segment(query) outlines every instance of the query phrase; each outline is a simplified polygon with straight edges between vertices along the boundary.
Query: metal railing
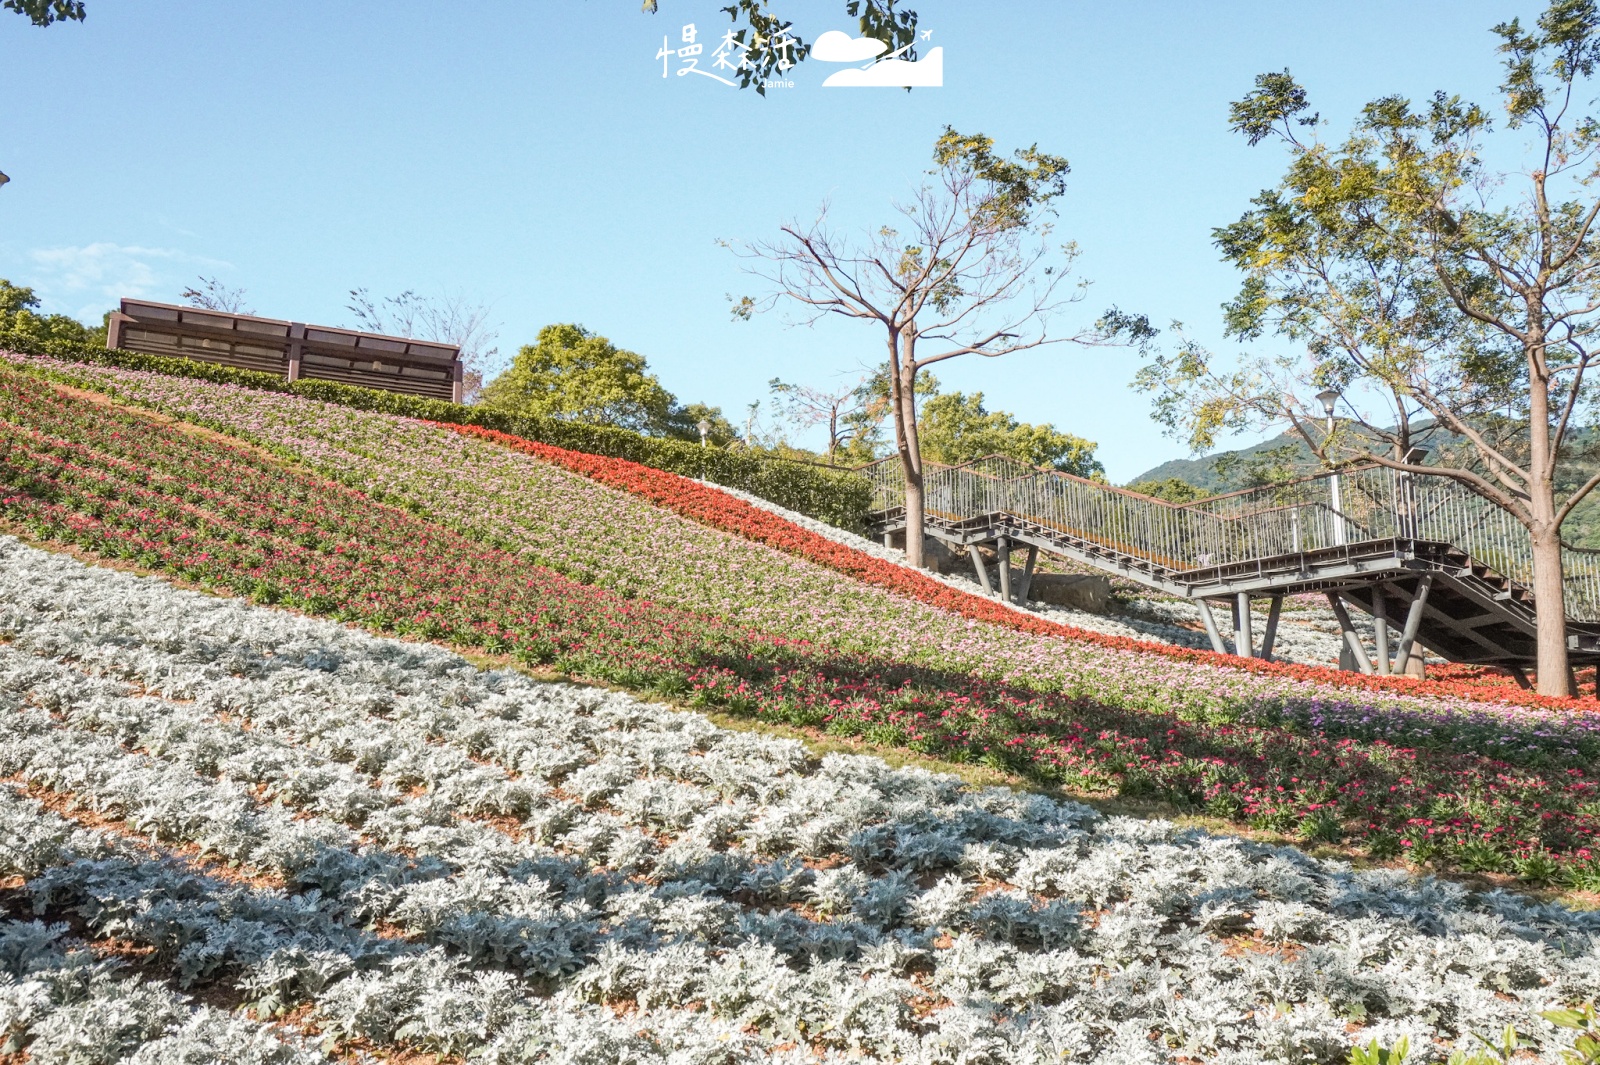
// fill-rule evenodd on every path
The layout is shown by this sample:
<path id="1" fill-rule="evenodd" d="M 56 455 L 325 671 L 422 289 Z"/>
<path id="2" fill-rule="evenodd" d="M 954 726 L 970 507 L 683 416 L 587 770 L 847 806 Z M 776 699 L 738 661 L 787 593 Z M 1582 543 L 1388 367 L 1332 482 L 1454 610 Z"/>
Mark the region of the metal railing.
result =
<path id="1" fill-rule="evenodd" d="M 925 465 L 924 504 L 928 517 L 957 523 L 991 514 L 1007 514 L 1172 576 L 1190 571 L 1391 539 L 1446 543 L 1527 589 L 1533 585 L 1532 545 L 1525 529 L 1510 513 L 1451 479 L 1410 475 L 1379 466 L 1345 470 L 1178 505 L 1072 475 L 1037 469 L 997 455 L 959 466 Z M 1600 553 L 1563 550 L 1566 613 L 1574 621 L 1600 621 Z M 904 482 L 897 456 L 861 468 L 874 490 L 873 510 L 882 513 L 904 506 Z"/>

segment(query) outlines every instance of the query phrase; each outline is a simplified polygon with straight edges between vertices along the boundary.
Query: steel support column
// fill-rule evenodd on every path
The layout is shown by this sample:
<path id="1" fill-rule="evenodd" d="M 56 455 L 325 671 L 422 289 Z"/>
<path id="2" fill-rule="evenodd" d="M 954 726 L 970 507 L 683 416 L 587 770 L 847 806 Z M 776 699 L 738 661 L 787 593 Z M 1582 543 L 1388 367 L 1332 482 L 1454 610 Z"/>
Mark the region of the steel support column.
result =
<path id="1" fill-rule="evenodd" d="M 976 544 L 968 544 L 968 551 L 975 570 L 976 575 L 986 595 L 994 595 L 994 590 L 990 578 L 978 547 Z"/>
<path id="2" fill-rule="evenodd" d="M 1198 603 L 1202 619 L 1214 651 L 1219 654 L 1226 654 L 1227 650 L 1213 614 L 1210 602 L 1205 599 L 1198 599 Z"/>
<path id="3" fill-rule="evenodd" d="M 1380 675 L 1390 675 L 1391 671 L 1390 645 L 1388 624 L 1387 603 L 1382 587 L 1374 584 L 1372 591 L 1375 634 L 1376 672 Z"/>
<path id="4" fill-rule="evenodd" d="M 1012 602 L 1012 585 L 1010 568 L 1010 541 L 1006 536 L 1000 536 L 997 541 L 997 551 L 999 558 L 999 574 L 1000 598 L 1006 602 Z"/>
<path id="5" fill-rule="evenodd" d="M 1364 674 L 1373 674 L 1373 665 L 1354 628 L 1345 605 L 1336 592 L 1331 591 L 1326 593 L 1329 604 L 1338 621 L 1346 643 L 1356 663 L 1358 670 Z"/>
<path id="6" fill-rule="evenodd" d="M 1423 618 L 1424 610 L 1434 579 L 1432 572 L 1421 576 L 1417 591 L 1410 605 L 1402 632 L 1396 659 L 1395 671 L 1402 674 L 1406 673 Z"/>
<path id="7" fill-rule="evenodd" d="M 1260 656 L 1264 660 L 1271 661 L 1283 604 L 1284 596 L 1280 594 L 1272 596 L 1266 626 L 1263 637 Z"/>
<path id="8" fill-rule="evenodd" d="M 1234 613 L 1235 641 L 1235 654 L 1244 657 L 1254 657 L 1255 653 L 1252 629 L 1251 599 L 1249 594 L 1241 592 L 1236 595 Z"/>
<path id="9" fill-rule="evenodd" d="M 1027 555 L 1019 587 L 1017 591 L 1017 604 L 1026 607 L 1039 551 L 1037 545 L 1030 543 L 1027 547 Z"/>

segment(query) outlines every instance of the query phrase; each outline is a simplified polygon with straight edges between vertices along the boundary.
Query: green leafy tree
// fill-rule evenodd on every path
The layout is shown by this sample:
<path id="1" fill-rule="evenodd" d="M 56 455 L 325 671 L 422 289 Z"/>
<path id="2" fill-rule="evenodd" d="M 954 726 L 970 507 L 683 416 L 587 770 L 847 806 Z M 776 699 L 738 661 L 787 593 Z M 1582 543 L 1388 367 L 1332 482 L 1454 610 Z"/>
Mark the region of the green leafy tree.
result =
<path id="1" fill-rule="evenodd" d="M 682 406 L 648 369 L 644 356 L 621 348 L 577 324 L 552 324 L 541 329 L 534 344 L 521 347 L 509 368 L 483 388 L 482 404 L 492 409 L 594 424 L 612 425 L 652 435 L 699 440 L 697 424 L 703 418 L 713 425 L 712 441 L 724 445 L 737 435 L 718 409 L 699 404 Z"/>
<path id="2" fill-rule="evenodd" d="M 1515 20 L 1493 27 L 1503 61 L 1504 138 L 1496 138 L 1488 111 L 1440 92 L 1419 106 L 1395 95 L 1372 101 L 1342 144 L 1322 143 L 1304 91 L 1286 72 L 1259 76 L 1254 90 L 1232 107 L 1233 127 L 1253 144 L 1276 139 L 1288 152 L 1286 176 L 1235 223 L 1215 231 L 1220 249 L 1245 275 L 1239 294 L 1225 309 L 1229 333 L 1246 341 L 1275 333 L 1301 351 L 1220 368 L 1210 354 L 1191 343 L 1143 368 L 1139 384 L 1157 393 L 1157 415 L 1201 446 L 1223 428 L 1290 427 L 1329 465 L 1363 460 L 1418 475 L 1450 477 L 1510 512 L 1529 531 L 1537 618 L 1538 685 L 1542 695 L 1569 695 L 1561 546 L 1562 524 L 1600 482 L 1596 466 L 1574 445 L 1600 408 L 1595 340 L 1600 326 L 1600 193 L 1600 122 L 1589 87 L 1600 52 L 1600 17 L 1592 0 L 1554 0 L 1531 27 Z M 1410 457 L 1419 421 L 1466 442 L 1467 457 L 1420 464 Z M 1335 430 L 1327 432 L 1313 394 L 1329 387 L 1344 393 Z M 1488 159 L 1511 157 L 1527 150 L 1521 172 L 1498 173 Z M 1576 479 L 1565 474 L 1588 462 Z"/>
<path id="3" fill-rule="evenodd" d="M 1288 443 L 1256 453 L 1234 452 L 1219 456 L 1212 465 L 1216 473 L 1228 483 L 1231 491 L 1277 486 L 1293 480 L 1301 474 L 1295 463 L 1302 455 L 1302 450 L 1298 443 Z"/>
<path id="4" fill-rule="evenodd" d="M 33 289 L 14 285 L 8 280 L 0 278 L 0 347 L 13 347 L 25 350 L 67 353 L 93 347 L 103 347 L 106 342 L 106 326 L 90 327 L 69 316 L 59 314 L 41 315 L 36 312 L 40 302 Z"/>
<path id="5" fill-rule="evenodd" d="M 1181 505 L 1207 497 L 1209 493 L 1177 477 L 1169 477 L 1161 480 L 1147 480 L 1135 482 L 1127 486 L 1133 492 Z"/>
<path id="6" fill-rule="evenodd" d="M 0 0 L 0 10 L 8 10 L 26 16 L 35 26 L 44 27 L 58 21 L 83 21 L 86 15 L 84 3 L 73 0 Z"/>
<path id="7" fill-rule="evenodd" d="M 1055 315 L 1085 295 L 1083 283 L 1062 290 L 1076 255 L 1075 247 L 1052 240 L 1053 203 L 1065 190 L 1068 161 L 1030 146 L 1007 157 L 995 153 L 990 137 L 960 134 L 948 126 L 934 145 L 934 168 L 911 200 L 898 206 L 906 232 L 886 224 L 858 239 L 841 236 L 829 227 L 825 210 L 812 224 L 788 223 L 774 240 L 745 244 L 739 250 L 769 290 L 761 300 L 746 296 L 734 301 L 734 316 L 744 319 L 782 303 L 799 307 L 807 325 L 831 314 L 871 324 L 886 344 L 891 424 L 905 483 L 908 563 L 921 567 L 924 523 L 923 460 L 917 409 L 917 376 L 931 365 L 968 355 L 992 358 L 1055 343 L 1099 344 L 1116 342 L 1120 334 L 1139 335 L 1150 332 L 1145 320 L 1111 311 L 1090 327 L 1056 331 Z"/>
<path id="8" fill-rule="evenodd" d="M 968 395 L 959 391 L 938 395 L 922 405 L 921 440 L 925 459 L 956 466 L 995 453 L 1035 467 L 1046 467 L 1083 477 L 1104 478 L 1104 468 L 1095 457 L 1096 443 L 1056 429 L 1053 425 L 1024 424 L 1007 412 L 986 410 L 982 391 Z"/>

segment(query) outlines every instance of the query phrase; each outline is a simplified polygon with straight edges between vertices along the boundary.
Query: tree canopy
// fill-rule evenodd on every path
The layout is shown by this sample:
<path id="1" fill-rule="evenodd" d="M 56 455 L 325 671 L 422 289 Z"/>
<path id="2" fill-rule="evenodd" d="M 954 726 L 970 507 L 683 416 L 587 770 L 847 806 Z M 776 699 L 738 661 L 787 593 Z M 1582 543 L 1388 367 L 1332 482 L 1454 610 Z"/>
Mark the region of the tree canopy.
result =
<path id="1" fill-rule="evenodd" d="M 41 315 L 36 312 L 41 302 L 32 288 L 13 285 L 9 280 L 0 278 L 0 346 L 10 346 L 23 349 L 67 352 L 105 345 L 107 332 L 104 326 L 90 327 L 69 316 L 60 314 Z"/>
<path id="2" fill-rule="evenodd" d="M 1034 467 L 1046 467 L 1083 477 L 1104 478 L 1104 468 L 1095 457 L 1097 444 L 1047 424 L 1035 425 L 1021 422 L 1008 412 L 986 410 L 983 392 L 968 394 L 956 391 L 935 396 L 924 403 L 921 412 L 921 436 L 924 458 L 949 465 L 961 464 L 996 453 Z"/>
<path id="3" fill-rule="evenodd" d="M 1561 525 L 1600 481 L 1579 442 L 1600 413 L 1600 234 L 1600 122 L 1588 84 L 1600 59 L 1600 15 L 1593 0 L 1554 0 L 1531 26 L 1516 19 L 1493 27 L 1505 74 L 1500 87 L 1505 135 L 1496 138 L 1490 110 L 1440 91 L 1419 104 L 1392 94 L 1365 105 L 1343 142 L 1324 143 L 1307 94 L 1288 72 L 1264 74 L 1231 111 L 1232 127 L 1252 145 L 1273 140 L 1288 153 L 1285 176 L 1233 223 L 1214 231 L 1219 249 L 1244 275 L 1238 295 L 1224 307 L 1229 334 L 1246 342 L 1274 336 L 1280 350 L 1227 367 L 1193 343 L 1144 367 L 1138 383 L 1157 394 L 1157 416 L 1202 449 L 1222 430 L 1287 425 L 1328 465 L 1360 460 L 1417 475 L 1453 478 L 1513 514 L 1529 531 L 1539 620 L 1539 690 L 1546 695 L 1568 694 Z M 1423 465 L 1415 447 L 1426 436 L 1445 433 L 1468 443 Z M 1490 163 L 1523 152 L 1520 170 L 1504 174 Z M 1337 396 L 1333 425 L 1325 423 L 1321 396 Z M 1578 479 L 1565 476 L 1574 463 L 1588 463 Z"/>
<path id="4" fill-rule="evenodd" d="M 699 440 L 697 424 L 703 417 L 713 424 L 712 442 L 725 444 L 735 438 L 735 432 L 718 409 L 699 404 L 682 405 L 648 369 L 645 357 L 617 346 L 580 325 L 566 322 L 541 328 L 534 344 L 521 347 L 509 368 L 485 387 L 481 403 L 494 409 L 588 423 L 612 425 L 651 435 Z"/>
<path id="5" fill-rule="evenodd" d="M 85 4 L 79 0 L 0 0 L 0 10 L 7 10 L 26 16 L 35 26 L 44 27 L 59 21 L 82 21 L 86 18 Z"/>

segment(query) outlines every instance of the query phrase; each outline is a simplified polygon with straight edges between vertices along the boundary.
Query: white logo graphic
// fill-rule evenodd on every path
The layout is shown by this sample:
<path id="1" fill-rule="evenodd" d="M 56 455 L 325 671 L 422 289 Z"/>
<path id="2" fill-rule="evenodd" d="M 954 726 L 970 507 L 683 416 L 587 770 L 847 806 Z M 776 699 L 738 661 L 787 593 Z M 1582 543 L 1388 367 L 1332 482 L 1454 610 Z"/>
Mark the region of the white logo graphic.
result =
<path id="1" fill-rule="evenodd" d="M 923 58 L 913 61 L 898 58 L 910 45 L 878 58 L 888 47 L 883 41 L 865 37 L 852 37 L 842 31 L 830 30 L 819 36 L 812 46 L 811 57 L 825 62 L 850 63 L 872 60 L 866 67 L 836 71 L 823 82 L 823 87 L 941 87 L 943 83 L 943 47 L 932 47 Z M 924 30 L 922 35 L 924 40 L 931 39 L 931 31 Z"/>
<path id="2" fill-rule="evenodd" d="M 823 82 L 823 87 L 938 87 L 943 85 L 943 47 L 933 47 L 919 61 L 899 58 L 911 48 L 911 44 L 884 55 L 889 46 L 883 41 L 867 37 L 853 37 L 842 31 L 832 30 L 824 32 L 811 46 L 810 57 L 826 63 L 867 63 L 862 67 L 836 71 Z M 677 61 L 676 75 L 698 74 L 729 87 L 737 87 L 735 80 L 752 68 L 751 49 L 764 50 L 777 57 L 774 65 L 780 77 L 761 80 L 764 88 L 793 88 L 794 82 L 781 77 L 797 64 L 792 53 L 797 44 L 786 23 L 769 38 L 757 36 L 748 47 L 733 30 L 726 31 L 709 56 L 694 23 L 683 24 L 677 45 L 665 34 L 655 58 L 662 63 L 662 79 L 672 75 L 673 60 Z M 921 40 L 930 41 L 932 30 L 922 30 Z"/>

